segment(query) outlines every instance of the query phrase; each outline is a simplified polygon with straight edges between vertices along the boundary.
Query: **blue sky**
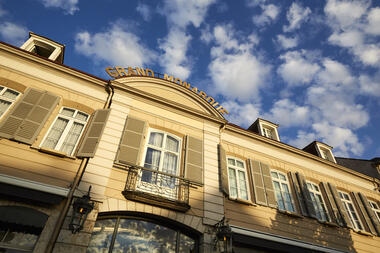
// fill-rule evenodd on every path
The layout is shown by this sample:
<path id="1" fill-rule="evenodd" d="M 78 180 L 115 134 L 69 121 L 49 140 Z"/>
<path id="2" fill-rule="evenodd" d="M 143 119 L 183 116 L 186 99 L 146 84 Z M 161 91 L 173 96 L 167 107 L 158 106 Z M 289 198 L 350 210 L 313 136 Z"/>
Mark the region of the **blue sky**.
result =
<path id="1" fill-rule="evenodd" d="M 66 45 L 65 64 L 103 78 L 109 78 L 104 70 L 106 66 L 147 67 L 161 73 L 167 73 L 186 80 L 216 98 L 231 114 L 226 118 L 231 122 L 246 128 L 259 117 L 278 123 L 281 141 L 302 148 L 316 139 L 334 147 L 333 152 L 337 156 L 369 159 L 380 155 L 380 1 L 354 0 L 299 1 L 275 0 L 164 0 L 160 1 L 72 0 L 0 0 L 0 40 L 19 46 L 28 38 L 28 31 L 43 35 Z"/>

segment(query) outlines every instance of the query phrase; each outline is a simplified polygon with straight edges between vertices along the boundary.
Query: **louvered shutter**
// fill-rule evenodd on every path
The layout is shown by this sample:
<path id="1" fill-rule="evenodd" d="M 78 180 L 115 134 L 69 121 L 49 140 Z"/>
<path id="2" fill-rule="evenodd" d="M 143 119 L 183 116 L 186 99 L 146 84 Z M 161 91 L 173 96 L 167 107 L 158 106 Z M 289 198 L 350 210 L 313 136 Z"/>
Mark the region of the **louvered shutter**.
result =
<path id="1" fill-rule="evenodd" d="M 359 213 L 358 214 L 360 217 L 362 221 L 364 221 L 365 224 L 363 224 L 364 226 L 365 231 L 369 232 L 376 235 L 377 234 L 374 227 L 364 206 L 362 202 L 362 201 L 358 195 L 358 193 L 352 192 L 351 193 L 351 198 L 352 198 L 354 203 L 356 206 Z"/>
<path id="2" fill-rule="evenodd" d="M 186 144 L 185 167 L 185 178 L 189 179 L 191 181 L 199 184 L 203 184 L 203 141 L 200 139 L 190 136 L 186 136 Z"/>
<path id="3" fill-rule="evenodd" d="M 296 175 L 297 178 L 300 186 L 303 197 L 304 200 L 306 205 L 309 216 L 309 217 L 316 218 L 316 213 L 310 193 L 307 187 L 306 181 L 304 176 L 301 174 L 297 172 Z"/>
<path id="4" fill-rule="evenodd" d="M 326 196 L 328 208 L 330 211 L 330 216 L 333 221 L 334 222 L 339 225 L 344 227 L 344 223 L 339 212 L 334 198 L 331 192 L 327 183 L 320 182 L 320 186 L 322 193 L 322 194 Z"/>
<path id="5" fill-rule="evenodd" d="M 227 167 L 226 154 L 224 149 L 219 143 L 218 147 L 218 151 L 219 157 L 218 156 L 219 162 L 220 178 L 221 188 L 222 192 L 229 196 L 228 174 Z"/>
<path id="6" fill-rule="evenodd" d="M 246 171 L 247 173 L 248 184 L 247 186 L 250 193 L 251 199 L 251 201 L 255 203 L 256 202 L 255 197 L 254 185 L 252 171 L 251 166 L 252 168 L 251 162 L 252 161 L 248 159 L 245 163 L 247 167 Z"/>
<path id="7" fill-rule="evenodd" d="M 376 216 L 376 215 L 372 209 L 366 196 L 361 193 L 358 193 L 358 195 L 363 204 L 364 207 L 369 217 L 371 222 L 372 222 L 374 228 L 378 235 L 380 236 L 380 225 L 379 221 Z"/>
<path id="8" fill-rule="evenodd" d="M 267 206 L 268 205 L 266 196 L 264 183 L 261 170 L 260 162 L 256 161 L 249 160 L 252 178 L 253 178 L 254 194 L 256 203 L 258 204 Z"/>
<path id="9" fill-rule="evenodd" d="M 343 204 L 340 198 L 337 190 L 335 186 L 329 183 L 328 182 L 328 186 L 331 191 L 332 195 L 333 196 L 337 207 L 340 214 L 343 219 L 344 222 L 347 227 L 352 228 L 352 225 L 347 212 L 343 205 Z"/>
<path id="10" fill-rule="evenodd" d="M 21 98 L 7 115 L 0 125 L 0 137 L 3 137 L 16 140 L 28 144 L 32 144 L 47 120 L 49 116 L 59 102 L 59 97 L 46 91 L 43 91 L 32 88 L 28 88 Z"/>
<path id="11" fill-rule="evenodd" d="M 85 134 L 82 142 L 81 145 L 78 150 L 77 157 L 94 157 L 97 147 L 105 127 L 108 118 L 110 113 L 110 109 L 99 109 L 101 110 L 96 110 L 93 114 L 91 122 L 87 129 L 86 134 Z"/>
<path id="12" fill-rule="evenodd" d="M 260 163 L 261 167 L 262 174 L 265 188 L 266 195 L 268 206 L 272 207 L 277 208 L 277 203 L 274 191 L 272 180 L 270 172 L 269 166 L 263 163 Z"/>
<path id="13" fill-rule="evenodd" d="M 124 129 L 119 146 L 118 152 L 116 156 L 116 162 L 123 163 L 131 165 L 139 165 L 140 153 L 143 147 L 143 143 L 145 130 L 146 126 L 146 122 L 141 120 L 130 117 L 128 117 L 125 124 Z"/>
<path id="14" fill-rule="evenodd" d="M 298 181 L 296 174 L 291 172 L 288 172 L 288 176 L 293 186 L 300 209 L 301 214 L 304 216 L 309 216 L 308 210 L 306 206 L 306 201 L 304 198 L 301 187 Z"/>

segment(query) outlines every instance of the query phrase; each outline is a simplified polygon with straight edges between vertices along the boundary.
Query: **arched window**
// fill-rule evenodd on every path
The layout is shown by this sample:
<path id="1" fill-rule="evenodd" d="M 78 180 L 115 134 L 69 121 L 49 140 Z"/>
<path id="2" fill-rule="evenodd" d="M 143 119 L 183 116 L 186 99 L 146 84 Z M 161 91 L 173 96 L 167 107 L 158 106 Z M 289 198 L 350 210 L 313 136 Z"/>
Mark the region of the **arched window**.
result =
<path id="1" fill-rule="evenodd" d="M 100 252 L 136 252 L 159 253 L 163 252 L 178 253 L 189 253 L 198 252 L 198 242 L 197 235 L 188 231 L 182 227 L 171 224 L 167 221 L 151 219 L 141 217 L 129 216 L 107 216 L 98 218 L 95 224 L 87 252 L 91 253 Z"/>

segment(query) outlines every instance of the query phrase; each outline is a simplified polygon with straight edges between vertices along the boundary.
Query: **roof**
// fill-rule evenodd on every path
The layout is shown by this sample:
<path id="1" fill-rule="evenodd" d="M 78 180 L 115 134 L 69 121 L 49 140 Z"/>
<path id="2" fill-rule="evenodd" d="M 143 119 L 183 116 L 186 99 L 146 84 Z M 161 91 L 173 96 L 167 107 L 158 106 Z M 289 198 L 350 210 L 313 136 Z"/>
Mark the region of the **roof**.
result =
<path id="1" fill-rule="evenodd" d="M 380 158 L 375 158 L 371 160 L 357 159 L 351 158 L 335 157 L 336 161 L 338 164 L 363 174 L 374 178 L 380 179 L 380 175 L 376 167 L 376 165 L 380 165 Z"/>

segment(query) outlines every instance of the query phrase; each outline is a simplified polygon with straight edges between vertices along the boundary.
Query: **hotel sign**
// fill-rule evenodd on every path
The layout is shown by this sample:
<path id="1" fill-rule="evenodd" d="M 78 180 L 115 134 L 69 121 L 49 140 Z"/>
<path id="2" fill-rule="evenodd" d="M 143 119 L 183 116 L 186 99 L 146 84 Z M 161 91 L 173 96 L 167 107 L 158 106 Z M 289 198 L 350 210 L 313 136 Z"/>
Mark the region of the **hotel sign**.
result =
<path id="1" fill-rule="evenodd" d="M 170 81 L 185 88 L 190 90 L 198 95 L 211 105 L 222 115 L 227 114 L 227 115 L 230 113 L 217 102 L 215 100 L 213 97 L 207 95 L 204 91 L 200 90 L 196 87 L 191 85 L 189 82 L 183 81 L 179 78 L 175 78 L 165 73 L 164 75 L 153 71 L 149 69 L 145 69 L 137 67 L 135 69 L 131 67 L 126 68 L 120 67 L 108 67 L 104 70 L 112 77 L 115 78 L 125 76 L 146 76 L 162 78 L 162 79 Z"/>

